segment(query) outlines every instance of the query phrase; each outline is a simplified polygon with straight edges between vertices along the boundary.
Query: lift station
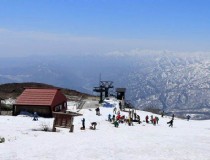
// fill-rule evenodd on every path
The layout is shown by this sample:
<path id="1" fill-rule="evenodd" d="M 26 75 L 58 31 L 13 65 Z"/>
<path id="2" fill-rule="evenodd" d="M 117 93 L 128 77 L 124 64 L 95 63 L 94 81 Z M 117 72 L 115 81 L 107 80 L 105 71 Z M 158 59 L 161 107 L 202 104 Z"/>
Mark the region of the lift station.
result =
<path id="1" fill-rule="evenodd" d="M 98 87 L 94 87 L 93 91 L 96 92 L 100 93 L 100 99 L 99 103 L 102 103 L 103 101 L 103 92 L 105 94 L 105 96 L 104 94 L 105 98 L 109 96 L 109 90 L 110 88 L 114 88 L 113 83 L 113 81 L 100 81 L 100 86 Z"/>

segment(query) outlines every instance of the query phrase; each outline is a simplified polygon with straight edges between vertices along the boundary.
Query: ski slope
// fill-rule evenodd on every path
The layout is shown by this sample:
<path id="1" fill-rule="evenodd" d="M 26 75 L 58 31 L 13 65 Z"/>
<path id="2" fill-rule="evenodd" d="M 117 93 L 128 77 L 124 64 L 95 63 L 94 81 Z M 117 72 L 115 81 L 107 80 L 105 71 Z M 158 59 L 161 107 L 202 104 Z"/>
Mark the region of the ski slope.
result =
<path id="1" fill-rule="evenodd" d="M 65 129 L 57 128 L 58 132 L 48 132 L 40 131 L 43 125 L 47 125 L 52 128 L 53 118 L 41 118 L 37 121 L 32 121 L 32 117 L 24 116 L 19 116 L 15 117 L 9 116 L 0 116 L 0 136 L 5 138 L 5 143 L 0 143 L 0 160 L 65 160 L 69 159 L 76 160 L 129 160 L 133 159 L 138 160 L 210 160 L 210 120 L 202 121 L 188 121 L 175 118 L 173 128 L 168 127 L 167 123 L 170 119 L 170 117 L 166 117 L 162 118 L 158 115 L 160 119 L 158 125 L 147 124 L 144 122 L 140 124 L 134 123 L 134 126 L 129 126 L 126 124 L 120 124 L 119 128 L 115 128 L 111 123 L 107 121 L 109 113 L 113 115 L 113 108 L 106 108 L 100 107 L 101 116 L 97 116 L 94 109 L 82 109 L 83 116 L 76 117 L 74 121 L 74 132 L 69 134 L 69 129 Z M 142 111 L 137 111 L 141 118 L 141 120 L 144 120 L 146 115 L 154 115 L 154 114 Z M 88 129 L 92 121 L 98 122 L 97 130 L 92 130 Z M 86 130 L 79 130 L 82 125 L 81 120 L 84 116 L 86 120 Z M 121 112 L 121 115 L 128 116 L 128 112 Z"/>

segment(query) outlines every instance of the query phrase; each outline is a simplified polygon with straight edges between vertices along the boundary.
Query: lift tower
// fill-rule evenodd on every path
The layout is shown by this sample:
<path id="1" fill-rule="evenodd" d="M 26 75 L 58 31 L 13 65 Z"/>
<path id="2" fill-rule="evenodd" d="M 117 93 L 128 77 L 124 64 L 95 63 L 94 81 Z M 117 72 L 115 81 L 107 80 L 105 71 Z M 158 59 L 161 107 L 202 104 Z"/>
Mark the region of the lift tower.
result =
<path id="1" fill-rule="evenodd" d="M 100 86 L 102 86 L 105 90 L 105 97 L 108 97 L 109 95 L 109 90 L 110 88 L 114 88 L 113 83 L 112 81 L 100 81 Z"/>
<path id="2" fill-rule="evenodd" d="M 108 97 L 109 95 L 109 90 L 110 88 L 114 88 L 113 83 L 112 81 L 100 81 L 100 86 L 98 87 L 94 87 L 93 91 L 96 92 L 100 93 L 100 99 L 99 103 L 102 103 L 103 101 L 103 93 L 105 93 L 105 97 Z"/>
<path id="3" fill-rule="evenodd" d="M 105 89 L 101 86 L 97 87 L 94 87 L 93 91 L 96 92 L 100 93 L 100 98 L 99 103 L 102 103 L 103 101 L 103 92 L 105 92 Z"/>

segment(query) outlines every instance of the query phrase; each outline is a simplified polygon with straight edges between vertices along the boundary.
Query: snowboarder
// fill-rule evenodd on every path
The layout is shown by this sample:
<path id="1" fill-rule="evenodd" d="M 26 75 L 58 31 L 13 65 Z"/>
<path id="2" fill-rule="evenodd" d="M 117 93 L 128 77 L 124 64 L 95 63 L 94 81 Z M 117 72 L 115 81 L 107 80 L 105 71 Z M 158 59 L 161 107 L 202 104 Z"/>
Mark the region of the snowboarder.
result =
<path id="1" fill-rule="evenodd" d="M 190 115 L 187 115 L 187 120 L 188 122 L 191 117 Z"/>
<path id="2" fill-rule="evenodd" d="M 34 116 L 33 121 L 37 121 L 38 119 L 38 117 L 37 112 L 34 112 Z"/>
<path id="3" fill-rule="evenodd" d="M 96 128 L 97 123 L 96 122 L 92 122 L 90 128 L 90 129 L 95 130 Z"/>
<path id="4" fill-rule="evenodd" d="M 166 123 L 169 124 L 169 127 L 173 127 L 173 119 L 174 121 L 173 117 L 169 122 Z"/>
<path id="5" fill-rule="evenodd" d="M 85 118 L 83 118 L 82 121 L 82 128 L 80 129 L 85 130 Z"/>

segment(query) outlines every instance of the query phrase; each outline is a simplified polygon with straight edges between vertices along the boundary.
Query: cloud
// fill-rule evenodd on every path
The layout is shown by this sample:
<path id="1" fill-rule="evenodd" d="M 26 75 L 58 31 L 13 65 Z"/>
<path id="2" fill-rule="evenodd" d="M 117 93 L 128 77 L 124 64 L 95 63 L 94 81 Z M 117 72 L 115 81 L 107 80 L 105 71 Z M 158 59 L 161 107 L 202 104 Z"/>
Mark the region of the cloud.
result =
<path id="1" fill-rule="evenodd" d="M 156 50 L 142 49 L 136 48 L 136 49 L 121 51 L 117 50 L 113 51 L 107 53 L 107 56 L 122 56 L 120 57 L 125 56 L 125 57 L 128 56 L 135 56 L 152 55 L 167 55 L 179 57 L 188 56 L 188 57 L 191 56 L 195 57 L 196 56 L 200 57 L 201 56 L 210 56 L 210 50 L 209 52 L 201 51 L 196 51 L 192 52 L 192 51 L 187 52 L 179 51 L 163 50 Z"/>
<path id="2" fill-rule="evenodd" d="M 146 53 L 149 54 L 156 54 L 164 52 L 168 54 L 169 53 L 176 53 L 177 51 L 182 49 L 186 50 L 186 46 L 191 49 L 191 45 L 186 43 L 182 44 L 176 43 L 172 41 L 140 39 L 119 39 L 99 37 L 89 37 L 75 36 L 68 34 L 61 34 L 41 32 L 25 31 L 12 31 L 4 28 L 0 28 L 0 56 L 15 56 L 40 55 L 68 54 L 125 54 L 134 55 Z M 176 52 L 172 52 L 169 50 L 175 50 Z M 184 54 L 188 54 L 191 52 L 187 52 Z"/>
<path id="3" fill-rule="evenodd" d="M 67 35 L 55 34 L 36 32 L 17 32 L 0 29 L 0 53 L 5 55 L 14 55 L 18 56 L 34 54 L 53 54 L 68 53 L 72 53 L 75 51 L 82 51 L 82 48 L 88 48 L 88 44 L 90 44 L 90 42 L 94 43 L 95 39 L 90 37 L 75 37 Z"/>
<path id="4" fill-rule="evenodd" d="M 94 43 L 97 44 L 97 40 L 95 38 L 87 37 L 75 37 L 67 35 L 55 34 L 36 32 L 15 32 L 1 29 L 0 32 L 0 52 L 2 57 L 2 54 L 10 55 L 14 55 L 18 56 L 36 54 L 48 54 L 73 53 L 77 51 L 82 52 L 86 51 L 83 49 L 88 49 L 86 50 L 92 49 L 88 47 Z"/>

